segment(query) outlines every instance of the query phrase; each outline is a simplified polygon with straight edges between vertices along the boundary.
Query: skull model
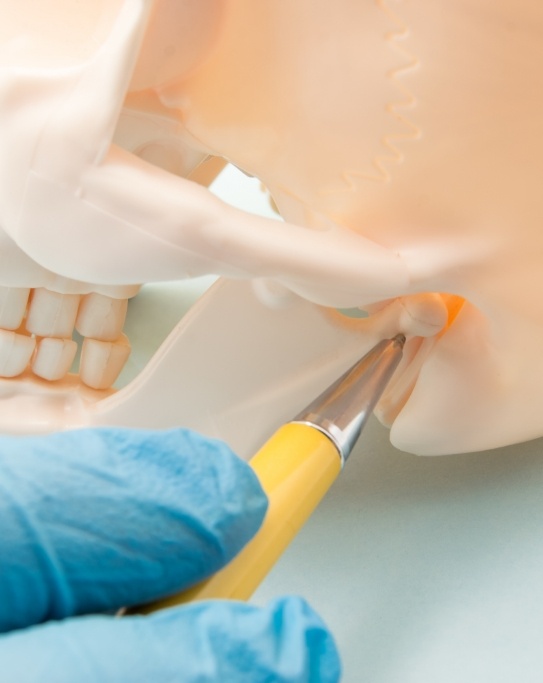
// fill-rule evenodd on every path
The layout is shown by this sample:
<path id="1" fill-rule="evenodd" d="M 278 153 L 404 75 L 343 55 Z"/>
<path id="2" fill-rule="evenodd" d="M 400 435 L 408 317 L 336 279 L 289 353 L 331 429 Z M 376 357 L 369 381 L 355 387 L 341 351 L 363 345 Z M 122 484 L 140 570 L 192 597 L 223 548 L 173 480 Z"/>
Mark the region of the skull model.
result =
<path id="1" fill-rule="evenodd" d="M 379 417 L 391 426 L 391 441 L 405 451 L 433 454 L 485 449 L 543 435 L 543 364 L 536 362 L 543 339 L 543 304 L 539 295 L 543 270 L 540 106 L 543 100 L 543 6 L 535 0 L 474 0 L 450 3 L 415 0 L 339 0 L 333 4 L 300 0 L 62 0 L 3 2 L 0 36 L 0 285 L 0 365 L 4 402 L 47 389 L 31 375 L 58 382 L 67 371 L 76 349 L 70 335 L 75 321 L 84 338 L 79 392 L 89 404 L 103 399 L 129 352 L 121 331 L 127 300 L 142 283 L 214 272 L 232 278 L 264 278 L 267 295 L 249 303 L 251 284 L 232 284 L 242 306 L 258 308 L 263 320 L 281 307 L 275 334 L 295 334 L 312 315 L 313 342 L 306 339 L 298 366 L 314 344 L 321 362 L 338 353 L 338 339 L 355 339 L 359 356 L 385 331 L 410 333 L 404 365 L 379 405 Z M 208 156 L 223 157 L 261 180 L 269 189 L 285 223 L 249 215 L 222 203 L 191 179 Z M 264 378 L 239 403 L 271 407 L 287 394 L 294 403 L 304 391 L 286 384 L 267 393 Z M 325 307 L 356 307 L 370 311 L 368 319 L 349 322 Z M 252 338 L 247 317 L 237 332 L 240 348 Z M 178 393 L 191 392 L 202 379 L 195 376 L 178 383 Z M 226 389 L 219 412 L 232 403 L 234 390 Z M 237 373 L 243 373 L 244 353 L 239 353 Z M 61 385 L 73 390 L 72 376 Z"/>

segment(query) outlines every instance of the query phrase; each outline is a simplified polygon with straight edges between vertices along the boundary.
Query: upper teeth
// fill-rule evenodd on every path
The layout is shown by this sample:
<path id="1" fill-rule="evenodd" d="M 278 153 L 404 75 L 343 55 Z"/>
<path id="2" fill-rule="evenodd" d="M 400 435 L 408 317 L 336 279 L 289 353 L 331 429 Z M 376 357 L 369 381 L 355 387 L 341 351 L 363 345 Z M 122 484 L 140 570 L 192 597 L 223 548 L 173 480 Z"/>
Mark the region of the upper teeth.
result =
<path id="1" fill-rule="evenodd" d="M 110 342 L 117 340 L 121 335 L 126 316 L 128 299 L 116 299 L 97 293 L 92 293 L 83 297 L 79 308 L 75 325 L 77 330 L 82 336 Z"/>
<path id="2" fill-rule="evenodd" d="M 10 287 L 0 287 L 0 377 L 14 377 L 21 374 L 28 368 L 38 377 L 51 381 L 62 379 L 68 373 L 76 355 L 77 343 L 71 338 L 75 327 L 84 339 L 79 371 L 80 380 L 88 386 L 99 389 L 109 388 L 116 380 L 130 353 L 130 344 L 122 332 L 127 310 L 127 299 L 118 299 L 94 292 L 86 295 L 58 293 L 44 288 L 29 289 Z"/>
<path id="3" fill-rule="evenodd" d="M 21 324 L 24 317 L 30 292 L 30 288 L 4 287 L 0 287 L 0 328 L 8 330 L 16 330 Z"/>
<path id="4" fill-rule="evenodd" d="M 30 333 L 44 337 L 63 338 L 71 338 L 80 300 L 80 295 L 58 293 L 42 288 L 33 290 L 27 313 L 25 328 Z"/>

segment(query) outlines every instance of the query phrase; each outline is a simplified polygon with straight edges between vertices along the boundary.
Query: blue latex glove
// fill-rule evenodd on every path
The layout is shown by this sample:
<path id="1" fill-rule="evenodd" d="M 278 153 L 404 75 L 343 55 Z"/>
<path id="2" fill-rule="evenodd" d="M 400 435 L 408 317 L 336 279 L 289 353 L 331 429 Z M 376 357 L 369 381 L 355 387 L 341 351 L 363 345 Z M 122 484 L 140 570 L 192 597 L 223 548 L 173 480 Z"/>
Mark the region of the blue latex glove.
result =
<path id="1" fill-rule="evenodd" d="M 104 429 L 61 433 L 46 437 L 0 438 L 0 632 L 0 681 L 7 683 L 158 683 L 197 682 L 331 682 L 339 680 L 339 662 L 333 641 L 323 624 L 304 602 L 296 598 L 281 599 L 263 608 L 227 601 L 203 602 L 159 612 L 149 617 L 75 616 L 102 613 L 127 605 L 139 604 L 179 590 L 212 573 L 229 560 L 260 527 L 267 501 L 252 470 L 220 443 L 183 430 L 162 432 Z"/>

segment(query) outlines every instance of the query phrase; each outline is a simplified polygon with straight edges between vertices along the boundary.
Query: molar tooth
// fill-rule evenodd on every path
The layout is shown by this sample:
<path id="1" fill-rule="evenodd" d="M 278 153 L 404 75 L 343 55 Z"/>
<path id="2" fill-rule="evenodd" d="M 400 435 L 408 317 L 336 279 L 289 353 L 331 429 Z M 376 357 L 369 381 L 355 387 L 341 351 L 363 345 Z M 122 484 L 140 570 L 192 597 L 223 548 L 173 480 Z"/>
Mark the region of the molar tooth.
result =
<path id="1" fill-rule="evenodd" d="M 68 373 L 77 351 L 77 343 L 70 339 L 48 338 L 43 338 L 38 343 L 35 355 L 32 361 L 32 370 L 34 374 L 44 379 L 51 381 L 62 379 Z"/>
<path id="2" fill-rule="evenodd" d="M 83 297 L 79 309 L 75 325 L 77 330 L 82 336 L 104 341 L 116 341 L 120 336 L 125 322 L 128 299 L 117 299 L 98 293 L 92 293 Z"/>
<path id="3" fill-rule="evenodd" d="M 88 386 L 95 389 L 107 389 L 115 382 L 130 354 L 131 346 L 125 334 L 114 342 L 108 342 L 87 338 L 83 341 L 81 356 L 79 376 L 81 381 Z"/>
<path id="4" fill-rule="evenodd" d="M 27 316 L 26 329 L 30 332 L 39 336 L 66 339 L 71 337 L 74 326 L 80 299 L 80 294 L 62 294 L 43 288 L 37 288 L 33 292 Z"/>
<path id="5" fill-rule="evenodd" d="M 0 329 L 0 376 L 5 377 L 14 377 L 21 374 L 25 369 L 29 362 L 36 344 L 36 340 L 28 336 L 11 331 Z"/>
<path id="6" fill-rule="evenodd" d="M 8 330 L 15 330 L 19 328 L 23 320 L 27 305 L 30 291 L 30 288 L 8 287 L 0 287 L 0 328 Z"/>

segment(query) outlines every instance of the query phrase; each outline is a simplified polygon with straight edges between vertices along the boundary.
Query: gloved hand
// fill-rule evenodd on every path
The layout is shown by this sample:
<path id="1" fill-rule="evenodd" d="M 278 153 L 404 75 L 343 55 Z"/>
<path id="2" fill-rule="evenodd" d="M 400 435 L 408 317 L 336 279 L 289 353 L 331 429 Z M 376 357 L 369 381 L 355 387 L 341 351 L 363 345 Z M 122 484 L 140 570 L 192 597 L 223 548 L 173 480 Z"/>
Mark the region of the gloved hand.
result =
<path id="1" fill-rule="evenodd" d="M 183 430 L 161 432 L 105 429 L 59 433 L 48 437 L 0 438 L 0 632 L 0 681 L 6 683 L 172 683 L 189 681 L 230 683 L 266 681 L 328 683 L 339 679 L 339 660 L 331 637 L 312 610 L 298 598 L 279 599 L 263 609 L 243 603 L 220 601 L 201 602 L 156 613 L 148 617 L 117 618 L 103 614 L 125 605 L 139 604 L 179 590 L 212 573 L 229 560 L 258 529 L 266 510 L 266 499 L 252 470 L 220 443 Z"/>

